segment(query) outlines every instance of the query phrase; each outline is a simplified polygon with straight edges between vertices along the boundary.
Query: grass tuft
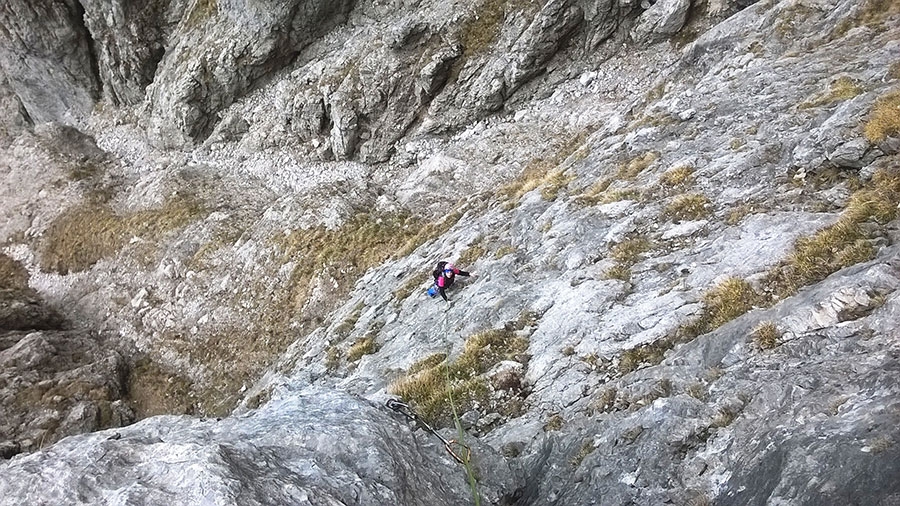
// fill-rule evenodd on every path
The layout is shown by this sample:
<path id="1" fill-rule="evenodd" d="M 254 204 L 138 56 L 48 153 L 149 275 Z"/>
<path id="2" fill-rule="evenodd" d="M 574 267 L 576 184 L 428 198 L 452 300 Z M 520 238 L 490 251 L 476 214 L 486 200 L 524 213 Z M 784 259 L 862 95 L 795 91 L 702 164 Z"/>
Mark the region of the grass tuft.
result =
<path id="1" fill-rule="evenodd" d="M 634 179 L 654 162 L 659 159 L 659 153 L 649 151 L 630 160 L 624 165 L 619 168 L 617 175 L 618 178 L 630 181 Z"/>
<path id="2" fill-rule="evenodd" d="M 447 362 L 439 355 L 433 355 L 411 367 L 409 373 L 393 382 L 388 391 L 411 403 L 426 422 L 434 426 L 449 426 L 453 416 L 448 402 L 451 396 L 463 412 L 490 403 L 490 389 L 483 375 L 493 366 L 503 360 L 513 358 L 527 349 L 528 342 L 511 331 L 503 329 L 491 329 L 471 336 L 466 340 L 462 352 L 455 361 Z"/>
<path id="3" fill-rule="evenodd" d="M 667 205 L 663 211 L 663 217 L 675 221 L 684 221 L 697 220 L 708 216 L 710 213 L 709 207 L 711 203 L 705 195 L 695 193 L 693 194 L 685 194 L 677 196 Z"/>
<path id="4" fill-rule="evenodd" d="M 353 345 L 351 345 L 347 352 L 347 358 L 348 362 L 354 362 L 359 360 L 362 356 L 375 353 L 378 349 L 375 337 L 370 335 L 362 337 L 355 341 Z"/>
<path id="5" fill-rule="evenodd" d="M 778 342 L 782 335 L 775 323 L 770 321 L 760 323 L 752 332 L 751 337 L 752 341 L 762 350 L 774 349 L 778 344 Z"/>
<path id="6" fill-rule="evenodd" d="M 878 143 L 890 136 L 897 136 L 900 132 L 900 90 L 896 90 L 885 95 L 876 100 L 870 112 L 869 118 L 864 127 L 864 136 L 872 143 Z"/>
<path id="7" fill-rule="evenodd" d="M 797 107 L 801 110 L 824 106 L 840 101 L 844 101 L 857 96 L 863 92 L 862 88 L 856 80 L 846 76 L 842 76 L 832 82 L 828 91 L 815 98 L 802 103 Z"/>
<path id="8" fill-rule="evenodd" d="M 682 165 L 670 169 L 664 172 L 660 177 L 660 184 L 670 187 L 675 187 L 685 185 L 689 183 L 693 177 L 694 169 L 688 165 Z"/>

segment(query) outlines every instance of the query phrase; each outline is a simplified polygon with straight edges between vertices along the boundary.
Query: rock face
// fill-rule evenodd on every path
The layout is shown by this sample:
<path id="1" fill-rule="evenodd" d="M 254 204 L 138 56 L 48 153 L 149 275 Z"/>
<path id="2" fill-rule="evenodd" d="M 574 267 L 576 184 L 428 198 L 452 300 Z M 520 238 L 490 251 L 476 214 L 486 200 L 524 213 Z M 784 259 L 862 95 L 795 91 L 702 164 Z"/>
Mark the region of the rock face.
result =
<path id="1" fill-rule="evenodd" d="M 420 431 L 414 432 L 383 407 L 334 391 L 314 391 L 291 392 L 288 398 L 273 399 L 266 407 L 248 416 L 218 421 L 169 416 L 159 417 L 128 427 L 69 439 L 47 451 L 17 460 L 14 467 L 2 464 L 5 478 L 0 486 L 0 504 L 49 501 L 59 504 L 82 502 L 105 504 L 129 500 L 174 504 L 358 504 L 471 505 L 472 496 L 459 465 L 443 449 L 436 439 Z M 491 504 L 509 503 L 514 494 L 512 473 L 499 456 L 485 451 L 482 455 L 482 494 Z M 36 478 L 31 472 L 50 463 L 59 466 L 50 480 Z M 95 463 L 87 481 L 81 466 L 86 458 Z"/>
<path id="2" fill-rule="evenodd" d="M 5 459 L 21 452 L 32 452 L 68 436 L 126 424 L 134 421 L 133 411 L 120 399 L 125 396 L 126 362 L 118 352 L 85 331 L 62 330 L 62 320 L 56 312 L 46 307 L 34 291 L 27 287 L 28 274 L 22 266 L 5 255 L 0 255 L 0 271 L 3 275 L 0 289 L 0 395 L 2 399 L 0 431 L 0 454 Z"/>
<path id="3" fill-rule="evenodd" d="M 52 0 L 36 2 L 14 0 L 6 3 L 0 8 L 0 23 L 4 28 L 0 33 L 0 63 L 9 82 L 31 119 L 41 122 L 58 121 L 69 123 L 76 122 L 89 113 L 98 95 L 100 86 L 95 73 L 96 62 L 92 54 L 87 33 L 83 22 L 81 5 L 76 0 Z"/>
<path id="4" fill-rule="evenodd" d="M 0 384 L 3 457 L 0 467 L 0 498 L 35 503 L 89 502 L 470 504 L 467 472 L 445 452 L 438 437 L 385 408 L 386 397 L 401 397 L 444 438 L 458 438 L 457 421 L 471 447 L 476 489 L 484 504 L 894 504 L 898 497 L 898 317 L 900 312 L 898 62 L 900 11 L 895 3 L 860 0 L 659 2 L 562 0 L 321 2 L 177 1 L 144 3 L 84 0 L 83 26 L 57 3 L 6 6 L 0 103 L 10 111 L 0 154 L 0 279 L 12 280 L 0 295 Z M 74 126 L 44 123 L 39 95 L 72 96 L 80 89 L 103 107 L 68 109 Z M 450 302 L 425 295 L 437 260 L 450 260 L 471 273 L 448 290 Z M 78 47 L 92 48 L 97 67 L 88 79 L 64 73 Z M 34 62 L 35 47 L 53 47 L 65 38 L 68 51 L 12 73 L 9 62 Z M 8 13 L 55 8 L 46 27 Z M 117 431 L 91 432 L 132 420 L 146 418 Z M 28 34 L 45 45 L 17 43 Z"/>
<path id="5" fill-rule="evenodd" d="M 343 20 L 351 3 L 347 1 L 296 0 L 289 2 L 219 2 L 210 0 L 195 2 L 179 24 L 174 46 L 165 55 L 158 71 L 158 78 L 147 92 L 150 107 L 150 133 L 166 144 L 177 145 L 206 138 L 212 130 L 218 112 L 228 106 L 261 78 L 283 66 L 290 61 L 306 46 Z"/>

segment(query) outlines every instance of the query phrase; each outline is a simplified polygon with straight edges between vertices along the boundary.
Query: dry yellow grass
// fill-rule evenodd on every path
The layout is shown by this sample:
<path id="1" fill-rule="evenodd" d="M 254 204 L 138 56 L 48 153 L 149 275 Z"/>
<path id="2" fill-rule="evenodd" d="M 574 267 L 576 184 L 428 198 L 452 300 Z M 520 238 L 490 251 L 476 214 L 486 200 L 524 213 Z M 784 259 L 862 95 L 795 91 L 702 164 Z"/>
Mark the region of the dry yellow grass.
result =
<path id="1" fill-rule="evenodd" d="M 710 330 L 714 329 L 749 311 L 754 305 L 759 303 L 760 297 L 750 284 L 739 278 L 732 277 L 725 280 L 715 287 L 704 294 L 703 299 L 704 305 L 709 316 Z"/>
<path id="2" fill-rule="evenodd" d="M 412 403 L 418 414 L 430 424 L 437 426 L 448 425 L 452 418 L 449 400 L 451 395 L 458 411 L 465 411 L 477 404 L 484 405 L 488 402 L 489 388 L 485 379 L 481 376 L 497 363 L 502 360 L 523 352 L 527 349 L 528 343 L 524 338 L 517 337 L 514 332 L 503 329 L 491 329 L 471 336 L 467 339 L 462 352 L 455 361 L 445 362 L 443 354 L 433 355 L 413 365 L 408 374 L 394 381 L 389 387 L 389 391 Z"/>
<path id="3" fill-rule="evenodd" d="M 659 154 L 654 152 L 647 152 L 642 155 L 635 157 L 619 168 L 617 175 L 619 179 L 632 180 L 634 179 L 654 162 L 659 158 Z"/>
<path id="4" fill-rule="evenodd" d="M 710 203 L 709 199 L 704 195 L 695 193 L 676 196 L 663 210 L 663 217 L 673 221 L 692 220 L 696 220 L 708 216 L 710 213 L 709 207 Z"/>
<path id="5" fill-rule="evenodd" d="M 190 198 L 179 198 L 167 200 L 161 208 L 141 211 L 125 215 L 116 214 L 107 206 L 95 203 L 87 203 L 69 209 L 56 218 L 46 231 L 40 249 L 41 253 L 40 262 L 42 270 L 64 274 L 86 270 L 102 259 L 115 255 L 133 236 L 156 241 L 165 233 L 184 226 L 205 216 L 207 212 L 199 203 Z"/>
<path id="6" fill-rule="evenodd" d="M 781 337 L 781 333 L 775 323 L 770 321 L 766 321 L 759 324 L 751 333 L 751 339 L 759 348 L 764 350 L 771 349 L 777 346 L 778 341 Z"/>
<path id="7" fill-rule="evenodd" d="M 660 184 L 670 187 L 680 186 L 686 184 L 691 180 L 694 171 L 693 167 L 686 165 L 682 165 L 665 171 L 660 177 Z"/>
<path id="8" fill-rule="evenodd" d="M 360 359 L 362 356 L 375 353 L 378 349 L 375 338 L 376 337 L 368 335 L 359 339 L 351 345 L 347 352 L 347 358 L 348 362 L 354 362 Z"/>
<path id="9" fill-rule="evenodd" d="M 869 118 L 864 127 L 864 135 L 871 143 L 877 143 L 882 141 L 889 136 L 897 136 L 900 132 L 900 90 L 896 90 L 885 95 L 877 99 L 869 115 Z"/>
<path id="10" fill-rule="evenodd" d="M 799 109 L 807 109 L 831 104 L 835 102 L 847 100 L 860 94 L 864 91 L 857 81 L 847 76 L 842 76 L 831 83 L 828 91 L 799 105 Z"/>

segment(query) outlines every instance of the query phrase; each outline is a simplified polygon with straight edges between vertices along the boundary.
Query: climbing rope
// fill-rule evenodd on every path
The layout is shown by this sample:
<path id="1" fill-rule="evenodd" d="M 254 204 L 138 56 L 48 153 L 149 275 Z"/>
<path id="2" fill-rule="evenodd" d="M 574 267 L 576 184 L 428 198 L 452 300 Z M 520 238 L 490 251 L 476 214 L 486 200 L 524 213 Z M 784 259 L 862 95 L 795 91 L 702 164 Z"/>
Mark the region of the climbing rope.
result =
<path id="1" fill-rule="evenodd" d="M 429 432 L 435 436 L 443 443 L 444 447 L 449 454 L 462 465 L 467 465 L 470 459 L 471 451 L 468 446 L 455 440 L 448 440 L 445 438 L 416 414 L 408 404 L 393 398 L 386 400 L 386 406 L 392 410 L 403 415 L 408 419 L 419 424 Z"/>

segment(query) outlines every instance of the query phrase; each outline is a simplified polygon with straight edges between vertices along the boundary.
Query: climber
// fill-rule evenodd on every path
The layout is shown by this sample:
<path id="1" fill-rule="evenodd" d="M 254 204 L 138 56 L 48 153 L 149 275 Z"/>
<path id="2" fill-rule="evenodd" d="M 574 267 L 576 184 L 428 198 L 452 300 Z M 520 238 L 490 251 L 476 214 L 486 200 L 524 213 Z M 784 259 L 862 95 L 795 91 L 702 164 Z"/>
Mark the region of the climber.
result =
<path id="1" fill-rule="evenodd" d="M 457 268 L 451 263 L 444 261 L 439 261 L 436 268 L 433 272 L 434 284 L 428 291 L 428 295 L 434 297 L 438 292 L 445 301 L 450 302 L 445 292 L 446 289 L 453 285 L 456 275 L 469 277 L 470 273 Z"/>

